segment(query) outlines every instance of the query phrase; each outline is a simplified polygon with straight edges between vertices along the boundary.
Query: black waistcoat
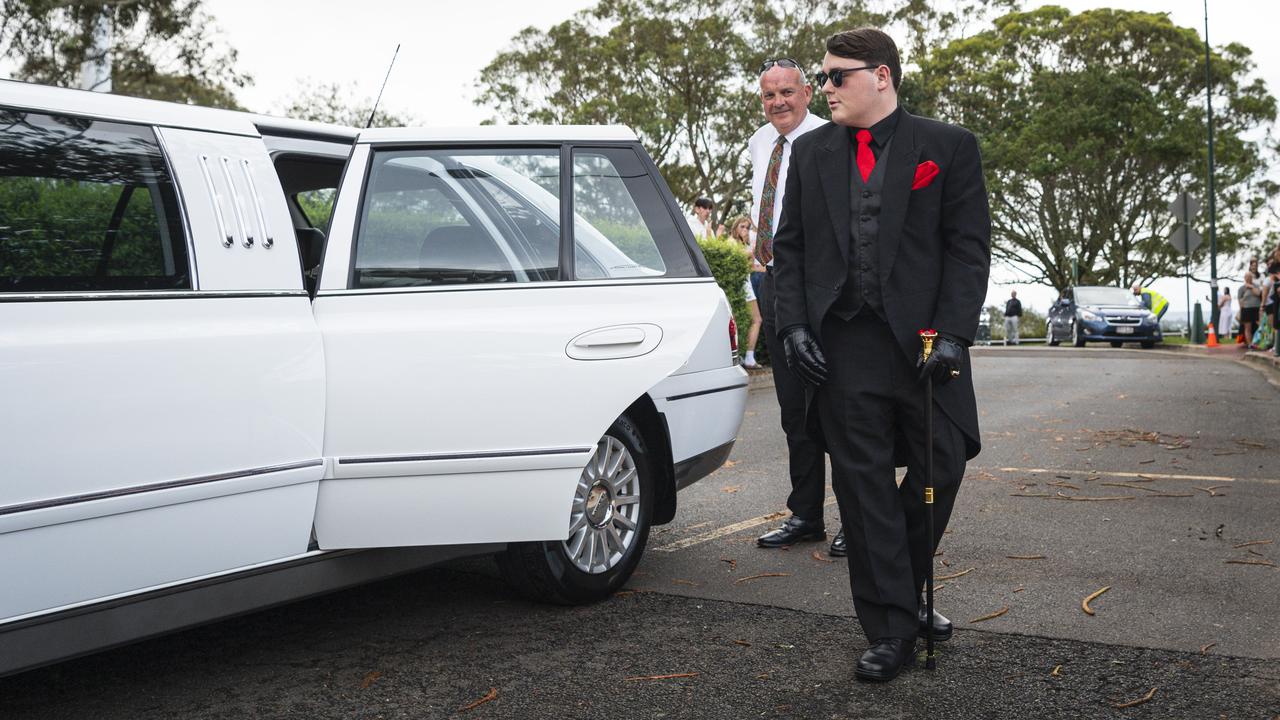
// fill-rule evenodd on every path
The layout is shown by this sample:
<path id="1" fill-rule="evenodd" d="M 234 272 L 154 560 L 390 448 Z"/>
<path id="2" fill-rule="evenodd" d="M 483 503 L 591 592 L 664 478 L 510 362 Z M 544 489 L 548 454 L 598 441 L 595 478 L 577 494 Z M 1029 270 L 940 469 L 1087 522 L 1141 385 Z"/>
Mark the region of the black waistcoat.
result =
<path id="1" fill-rule="evenodd" d="M 892 142 L 891 138 L 880 152 L 875 167 L 865 183 L 855 165 L 852 169 L 849 261 L 843 290 L 829 311 L 844 320 L 851 319 L 866 306 L 880 318 L 885 319 L 879 273 L 878 249 L 883 180 Z"/>

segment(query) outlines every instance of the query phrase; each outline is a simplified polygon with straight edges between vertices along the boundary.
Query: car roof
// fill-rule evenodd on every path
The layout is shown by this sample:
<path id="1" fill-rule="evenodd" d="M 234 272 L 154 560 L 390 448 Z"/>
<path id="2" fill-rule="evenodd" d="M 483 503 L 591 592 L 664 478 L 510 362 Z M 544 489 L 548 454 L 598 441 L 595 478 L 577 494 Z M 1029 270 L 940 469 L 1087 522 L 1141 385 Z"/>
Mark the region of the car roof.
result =
<path id="1" fill-rule="evenodd" d="M 484 142 L 634 142 L 638 138 L 631 129 L 624 126 L 555 125 L 545 126 L 491 126 L 447 127 L 374 128 L 360 131 L 358 143 L 469 142 L 473 141 Z"/>
<path id="2" fill-rule="evenodd" d="M 92 117 L 125 122 L 253 136 L 273 133 L 325 137 L 352 142 L 358 133 L 356 129 L 337 125 L 163 101 L 51 86 L 0 78 L 0 106 L 29 111 Z"/>

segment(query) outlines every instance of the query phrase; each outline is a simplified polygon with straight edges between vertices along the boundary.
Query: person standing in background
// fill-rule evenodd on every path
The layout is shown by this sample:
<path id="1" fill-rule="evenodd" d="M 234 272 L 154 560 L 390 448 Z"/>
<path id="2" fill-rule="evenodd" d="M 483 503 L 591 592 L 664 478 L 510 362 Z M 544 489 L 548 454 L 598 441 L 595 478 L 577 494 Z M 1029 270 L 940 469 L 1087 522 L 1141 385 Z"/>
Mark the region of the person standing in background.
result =
<path id="1" fill-rule="evenodd" d="M 1231 329 L 1234 317 L 1234 308 L 1229 287 L 1224 286 L 1221 295 L 1218 299 L 1218 335 L 1224 341 L 1231 337 Z"/>
<path id="2" fill-rule="evenodd" d="M 748 144 L 752 165 L 752 217 L 756 219 L 755 258 L 767 270 L 758 292 L 765 342 L 771 354 L 775 392 L 780 408 L 781 425 L 786 436 L 791 490 L 786 503 L 791 515 L 781 526 L 759 537 L 756 544 L 763 548 L 780 548 L 804 541 L 820 541 L 826 538 L 824 507 L 826 479 L 824 451 L 817 438 L 811 437 L 806 421 L 806 402 L 803 382 L 784 361 L 783 346 L 777 334 L 772 249 L 774 232 L 779 226 L 792 146 L 797 139 L 828 122 L 807 111 L 813 92 L 796 62 L 788 57 L 764 61 L 760 69 L 759 89 L 766 123 L 753 134 Z M 837 534 L 829 549 L 830 554 L 837 557 L 846 555 L 843 532 Z"/>
<path id="3" fill-rule="evenodd" d="M 1257 277 L 1257 257 L 1250 261 L 1250 269 L 1244 274 L 1244 284 L 1240 287 L 1238 301 L 1240 320 L 1240 326 L 1246 343 L 1251 350 L 1253 346 L 1253 338 L 1258 325 L 1261 302 L 1261 290 L 1256 283 Z"/>
<path id="4" fill-rule="evenodd" d="M 750 369 L 758 369 L 762 367 L 756 362 L 755 351 L 762 323 L 762 318 L 758 301 L 758 291 L 756 285 L 752 282 L 752 278 L 748 277 L 745 287 L 745 294 L 751 314 L 751 322 L 746 339 L 743 363 L 743 367 Z M 754 241 L 751 236 L 751 221 L 746 215 L 735 218 L 730 223 L 729 239 L 736 241 L 752 259 L 754 264 Z"/>
<path id="5" fill-rule="evenodd" d="M 1005 345 L 1018 345 L 1019 341 L 1019 325 L 1023 312 L 1022 306 L 1015 289 L 1015 291 L 1011 291 L 1011 297 L 1006 303 L 1004 313 L 1004 319 Z"/>
<path id="6" fill-rule="evenodd" d="M 714 227 L 711 218 L 714 207 L 713 201 L 706 197 L 699 197 L 693 203 L 693 215 L 686 218 L 690 228 L 697 240 L 706 240 L 725 235 L 725 228 L 722 223 L 718 228 Z"/>

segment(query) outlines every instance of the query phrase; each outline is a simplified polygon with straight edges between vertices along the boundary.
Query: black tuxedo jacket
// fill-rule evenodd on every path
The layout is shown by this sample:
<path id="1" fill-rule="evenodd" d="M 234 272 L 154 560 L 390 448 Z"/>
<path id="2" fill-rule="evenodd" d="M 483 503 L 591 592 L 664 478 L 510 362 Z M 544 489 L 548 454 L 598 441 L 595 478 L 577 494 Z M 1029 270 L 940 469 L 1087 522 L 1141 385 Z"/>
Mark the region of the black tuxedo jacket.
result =
<path id="1" fill-rule="evenodd" d="M 919 330 L 931 328 L 972 344 L 986 297 L 990 260 L 990 222 L 988 202 L 976 137 L 962 128 L 902 112 L 887 155 L 876 162 L 886 162 L 878 238 L 879 273 L 885 316 L 904 355 L 913 363 L 921 350 Z M 774 238 L 775 312 L 780 338 L 788 327 L 807 325 L 821 341 L 821 323 L 845 285 L 850 252 L 851 222 L 851 188 L 854 157 L 849 128 L 831 122 L 798 138 L 792 149 L 779 226 Z M 980 448 L 976 403 L 966 349 L 966 368 L 958 379 L 936 387 L 935 401 L 965 434 L 970 459 Z M 932 160 L 940 170 L 927 186 L 912 190 L 918 165 Z"/>

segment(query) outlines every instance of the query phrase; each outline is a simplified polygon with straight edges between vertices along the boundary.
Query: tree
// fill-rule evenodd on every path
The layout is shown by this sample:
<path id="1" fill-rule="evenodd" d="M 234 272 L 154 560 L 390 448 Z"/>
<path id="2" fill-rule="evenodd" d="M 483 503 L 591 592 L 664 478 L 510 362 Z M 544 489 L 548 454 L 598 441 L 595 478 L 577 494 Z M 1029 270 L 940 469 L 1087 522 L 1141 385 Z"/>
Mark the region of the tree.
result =
<path id="1" fill-rule="evenodd" d="M 291 118 L 336 124 L 363 129 L 370 121 L 370 114 L 373 109 L 374 99 L 366 97 L 353 101 L 355 93 L 354 86 L 336 82 L 324 83 L 304 82 L 300 91 L 289 98 L 281 114 Z M 380 106 L 372 118 L 372 127 L 400 127 L 421 124 L 415 117 L 391 112 Z"/>
<path id="2" fill-rule="evenodd" d="M 992 208 L 994 257 L 1021 271 L 1031 281 L 1061 289 L 1071 283 L 1071 259 L 1079 258 L 1081 284 L 1121 285 L 1181 274 L 1181 262 L 1165 241 L 1173 221 L 1166 206 L 1181 191 L 1205 197 L 1206 156 L 1204 47 L 1196 31 L 1175 26 L 1166 15 L 1101 9 L 1073 15 L 1061 7 L 1043 7 L 1033 11 L 1010 13 L 996 20 L 994 29 L 955 41 L 930 54 L 922 64 L 915 101 L 928 113 L 966 126 L 979 136 Z M 1269 185 L 1265 176 L 1269 148 L 1254 138 L 1276 118 L 1276 102 L 1260 79 L 1249 78 L 1253 67 L 1248 48 L 1233 44 L 1215 49 L 1211 65 L 1214 90 L 1219 252 L 1237 248 L 1251 225 L 1263 222 Z"/>
<path id="3" fill-rule="evenodd" d="M 823 54 L 823 39 L 838 30 L 887 20 L 887 16 L 870 13 L 862 4 L 822 0 L 786 0 L 782 2 L 714 0 L 605 0 L 544 32 L 527 27 L 479 74 L 477 104 L 493 108 L 493 121 L 546 124 L 625 124 L 634 129 L 679 199 L 687 203 L 700 194 L 717 199 L 719 221 L 749 205 L 750 171 L 745 142 L 764 121 L 758 94 L 758 68 L 763 60 L 790 56 L 806 69 L 817 69 Z M 827 114 L 818 93 L 812 110 Z"/>
<path id="4" fill-rule="evenodd" d="M 233 91 L 250 83 L 251 77 L 235 70 L 237 54 L 233 48 L 215 45 L 212 21 L 204 11 L 201 0 L 82 0 L 75 2 L 52 0 L 0 0 L 0 57 L 16 62 L 18 79 L 59 86 L 75 86 L 83 63 L 102 58 L 93 40 L 98 24 L 104 15 L 111 29 L 112 92 L 119 94 L 217 107 L 238 108 Z"/>

